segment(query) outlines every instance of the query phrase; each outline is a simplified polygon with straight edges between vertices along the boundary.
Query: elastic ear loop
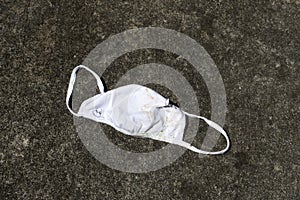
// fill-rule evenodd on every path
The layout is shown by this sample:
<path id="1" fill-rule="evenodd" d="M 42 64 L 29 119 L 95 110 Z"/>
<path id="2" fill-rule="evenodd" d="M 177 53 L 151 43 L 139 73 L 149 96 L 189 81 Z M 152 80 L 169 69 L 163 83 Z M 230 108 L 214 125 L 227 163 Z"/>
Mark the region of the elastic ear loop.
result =
<path id="1" fill-rule="evenodd" d="M 68 90 L 67 89 L 66 103 L 67 107 L 72 114 L 79 117 L 80 115 L 72 110 L 69 105 L 70 98 L 72 94 L 74 85 L 75 84 L 76 76 L 77 71 L 81 68 L 82 68 L 90 72 L 96 79 L 97 85 L 100 91 L 100 93 L 104 93 L 104 87 L 100 78 L 96 73 L 87 67 L 83 65 L 78 65 L 80 66 L 75 67 L 72 72 L 69 83 Z"/>
<path id="2" fill-rule="evenodd" d="M 209 155 L 216 155 L 225 153 L 229 149 L 230 145 L 230 141 L 228 136 L 227 134 L 221 126 L 214 122 L 204 117 L 195 115 L 193 114 L 188 113 L 183 111 L 186 115 L 194 118 L 198 118 L 203 120 L 210 126 L 221 133 L 225 138 L 227 143 L 226 148 L 220 151 L 212 152 L 201 150 L 184 141 L 177 141 L 175 142 L 176 144 L 184 147 L 189 149 L 189 150 L 193 151 L 197 153 Z"/>

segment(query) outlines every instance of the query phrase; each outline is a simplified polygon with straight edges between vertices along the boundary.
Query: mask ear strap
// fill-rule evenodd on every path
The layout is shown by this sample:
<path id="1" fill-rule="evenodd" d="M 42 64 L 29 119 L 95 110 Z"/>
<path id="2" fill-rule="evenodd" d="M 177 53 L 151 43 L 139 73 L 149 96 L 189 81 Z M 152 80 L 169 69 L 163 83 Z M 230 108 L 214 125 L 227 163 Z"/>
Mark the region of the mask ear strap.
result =
<path id="1" fill-rule="evenodd" d="M 73 90 L 74 85 L 76 78 L 76 74 L 79 69 L 82 68 L 90 72 L 96 79 L 98 88 L 99 88 L 100 92 L 100 93 L 104 93 L 104 87 L 100 78 L 96 73 L 87 67 L 83 65 L 78 65 L 80 66 L 75 67 L 72 72 L 69 83 L 66 99 L 66 103 L 67 107 L 72 114 L 76 116 L 81 116 L 77 113 L 76 113 L 70 108 L 69 103 Z"/>
<path id="2" fill-rule="evenodd" d="M 204 120 L 207 124 L 222 134 L 225 138 L 227 143 L 226 148 L 220 151 L 212 152 L 201 150 L 184 141 L 176 141 L 175 143 L 179 145 L 189 149 L 197 153 L 205 154 L 210 155 L 216 155 L 225 153 L 229 148 L 230 146 L 230 141 L 228 136 L 224 129 L 221 126 L 214 122 L 204 117 L 195 115 L 194 114 L 190 114 L 186 112 L 183 111 L 186 115 L 191 117 L 200 119 Z"/>

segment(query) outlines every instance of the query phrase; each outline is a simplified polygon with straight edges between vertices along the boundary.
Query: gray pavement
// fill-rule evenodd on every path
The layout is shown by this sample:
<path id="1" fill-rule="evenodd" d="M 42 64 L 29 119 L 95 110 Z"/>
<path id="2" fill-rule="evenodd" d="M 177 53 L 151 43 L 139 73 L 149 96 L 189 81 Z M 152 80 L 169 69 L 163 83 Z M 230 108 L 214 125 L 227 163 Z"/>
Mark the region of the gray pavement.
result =
<path id="1" fill-rule="evenodd" d="M 3 0 L 0 4 L 0 28 L 1 32 L 0 65 L 1 100 L 0 135 L 0 199 L 179 199 L 300 199 L 300 137 L 299 133 L 300 103 L 300 4 L 300 0 L 264 1 L 203 1 L 164 0 L 152 1 L 118 1 L 114 0 L 86 1 L 23 0 L 19 1 Z M 227 112 L 224 128 L 230 135 L 232 146 L 229 152 L 221 156 L 210 156 L 200 159 L 197 154 L 188 151 L 170 165 L 156 171 L 138 174 L 124 172 L 112 169 L 95 159 L 85 147 L 79 137 L 71 115 L 65 105 L 65 97 L 70 74 L 75 66 L 81 64 L 86 56 L 95 46 L 111 36 L 129 29 L 145 27 L 149 26 L 168 28 L 185 34 L 201 44 L 211 56 L 216 64 L 223 79 L 227 97 Z M 199 107 L 203 116 L 210 116 L 210 98 L 205 83 L 195 71 L 190 63 L 174 54 L 160 50 L 150 49 L 134 51 L 119 57 L 103 75 L 107 88 L 112 89 L 119 79 L 132 67 L 147 63 L 160 63 L 170 66 L 180 72 L 192 85 L 198 97 Z M 149 152 L 165 147 L 166 143 L 126 136 L 105 125 L 101 125 L 107 136 L 114 144 L 127 151 L 140 152 Z M 158 85 L 148 85 L 176 103 L 176 97 L 170 90 Z M 200 147 L 207 125 L 201 123 L 193 144 Z M 221 138 L 214 150 L 224 148 L 225 142 Z"/>

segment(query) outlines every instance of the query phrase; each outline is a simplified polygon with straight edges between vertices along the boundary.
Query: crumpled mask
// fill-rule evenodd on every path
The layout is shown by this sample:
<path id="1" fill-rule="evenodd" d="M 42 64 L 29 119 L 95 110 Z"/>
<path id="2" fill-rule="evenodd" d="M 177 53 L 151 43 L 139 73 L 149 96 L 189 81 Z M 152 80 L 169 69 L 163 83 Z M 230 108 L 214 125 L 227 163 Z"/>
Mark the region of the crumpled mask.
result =
<path id="1" fill-rule="evenodd" d="M 97 74 L 87 67 L 79 64 L 79 66 L 75 67 L 71 75 L 70 81 L 67 93 L 66 102 L 67 107 L 72 114 L 78 117 L 83 117 L 98 122 L 107 124 L 119 131 L 130 136 L 137 136 L 162 141 L 173 144 L 179 145 L 198 153 L 214 155 L 225 153 L 229 148 L 230 144 L 229 138 L 223 128 L 214 122 L 204 117 L 190 114 L 180 109 L 174 105 L 169 104 L 170 101 L 151 89 L 137 84 L 132 84 L 124 86 L 105 92 L 104 91 L 104 87 L 100 78 Z M 212 152 L 201 150 L 184 141 L 183 139 L 187 116 L 202 119 L 210 126 L 220 132 L 225 138 L 227 143 L 226 148 L 220 151 Z M 70 107 L 69 103 L 76 78 L 76 73 L 81 68 L 88 70 L 96 79 L 100 93 L 84 101 L 80 107 L 78 113 L 75 113 Z"/>

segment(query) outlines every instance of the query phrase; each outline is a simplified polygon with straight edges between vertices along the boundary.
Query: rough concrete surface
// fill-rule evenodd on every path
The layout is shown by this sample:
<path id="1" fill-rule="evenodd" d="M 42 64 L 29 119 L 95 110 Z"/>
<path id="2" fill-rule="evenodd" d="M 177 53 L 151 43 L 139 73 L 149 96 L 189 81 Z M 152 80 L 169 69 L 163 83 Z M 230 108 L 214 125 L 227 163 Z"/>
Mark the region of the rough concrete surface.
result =
<path id="1" fill-rule="evenodd" d="M 300 0 L 243 1 L 171 0 L 140 1 L 94 0 L 89 1 L 19 0 L 1 0 L 0 5 L 1 55 L 0 68 L 1 97 L 0 140 L 0 199 L 210 199 L 300 199 L 300 137 L 299 133 L 300 103 Z M 224 127 L 230 135 L 232 146 L 229 152 L 221 156 L 210 156 L 200 159 L 195 153 L 188 151 L 171 165 L 157 171 L 141 174 L 127 173 L 111 169 L 95 159 L 86 149 L 79 138 L 73 123 L 73 119 L 65 105 L 65 97 L 70 74 L 73 67 L 81 63 L 87 54 L 98 44 L 113 35 L 129 29 L 150 26 L 172 29 L 185 34 L 194 39 L 206 49 L 218 67 L 226 89 L 228 110 Z M 118 58 L 103 76 L 110 90 L 116 82 L 130 67 L 144 63 L 157 62 L 171 66 L 180 71 L 191 83 L 197 93 L 202 114 L 209 117 L 209 95 L 201 76 L 195 74 L 190 64 L 174 55 L 160 50 L 151 49 L 132 52 Z M 110 140 L 124 149 L 139 152 L 147 152 L 164 147 L 166 143 L 133 138 L 123 135 L 107 126 L 103 126 Z M 172 92 L 158 86 L 152 86 L 160 93 L 172 97 Z M 225 142 L 220 138 L 217 148 L 222 148 Z M 207 129 L 206 125 L 199 128 L 199 135 Z"/>

